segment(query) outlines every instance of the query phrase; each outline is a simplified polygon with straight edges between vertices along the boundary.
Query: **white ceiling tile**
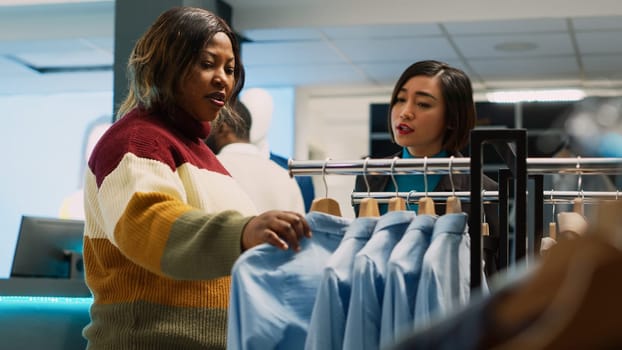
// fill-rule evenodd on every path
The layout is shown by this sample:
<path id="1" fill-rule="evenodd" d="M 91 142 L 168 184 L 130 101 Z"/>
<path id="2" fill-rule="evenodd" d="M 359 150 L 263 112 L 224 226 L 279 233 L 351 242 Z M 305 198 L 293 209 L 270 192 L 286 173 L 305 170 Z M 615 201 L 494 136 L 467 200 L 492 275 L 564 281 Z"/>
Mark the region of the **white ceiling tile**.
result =
<path id="1" fill-rule="evenodd" d="M 304 40 L 319 40 L 322 38 L 321 34 L 318 30 L 310 28 L 280 28 L 278 29 L 266 29 L 246 30 L 241 33 L 244 37 L 252 41 L 281 41 Z"/>
<path id="2" fill-rule="evenodd" d="M 574 50 L 569 35 L 556 33 L 544 33 L 536 35 L 521 34 L 509 35 L 464 36 L 453 37 L 453 38 L 461 53 L 467 58 L 522 57 L 565 55 L 574 54 Z M 526 51 L 502 51 L 495 49 L 495 46 L 504 43 L 531 43 L 535 44 L 535 49 Z"/>
<path id="3" fill-rule="evenodd" d="M 515 59 L 511 58 L 495 59 L 485 59 L 469 60 L 470 65 L 478 75 L 485 80 L 534 80 L 557 79 L 563 78 L 574 79 L 580 78 L 579 68 L 576 59 L 572 56 L 561 56 L 559 57 L 551 57 L 525 58 Z"/>
<path id="4" fill-rule="evenodd" d="M 394 62 L 371 63 L 361 64 L 357 65 L 366 72 L 366 74 L 379 83 L 390 85 L 394 84 L 402 73 L 413 61 L 398 61 Z"/>
<path id="5" fill-rule="evenodd" d="M 389 85 L 393 85 L 397 81 L 399 77 L 407 67 L 418 61 L 416 60 L 404 60 L 402 61 L 383 62 L 375 63 L 369 63 L 357 64 L 357 66 L 364 70 L 368 76 L 369 76 L 378 83 Z M 443 61 L 450 65 L 464 70 L 459 61 Z"/>
<path id="6" fill-rule="evenodd" d="M 103 51 L 91 50 L 75 50 L 71 51 L 50 53 L 26 53 L 14 55 L 20 60 L 34 67 L 76 67 L 99 66 L 112 66 L 114 59 L 112 54 Z"/>
<path id="7" fill-rule="evenodd" d="M 507 34 L 530 33 L 563 32 L 568 30 L 564 19 L 550 19 L 538 19 L 516 20 L 492 21 L 466 22 L 449 22 L 444 24 L 445 27 L 452 36 L 483 34 Z"/>
<path id="8" fill-rule="evenodd" d="M 44 53 L 60 53 L 78 50 L 99 49 L 112 52 L 113 46 L 113 39 L 110 37 L 94 37 L 90 38 L 77 38 L 69 39 L 47 40 L 35 40 L 13 41 L 0 41 L 0 54 Z"/>
<path id="9" fill-rule="evenodd" d="M 423 59 L 438 59 L 443 60 L 456 59 L 457 55 L 446 39 L 442 38 L 397 38 L 375 39 L 363 40 L 365 39 L 335 40 L 334 43 L 349 59 L 356 63 L 362 63 L 384 61 L 393 61 L 397 59 L 408 61 L 415 61 Z"/>
<path id="10" fill-rule="evenodd" d="M 592 54 L 615 53 L 622 53 L 622 30 L 610 31 L 586 32 L 576 33 L 576 37 L 579 49 L 582 54 Z"/>
<path id="11" fill-rule="evenodd" d="M 622 78 L 622 54 L 618 54 L 616 55 L 595 55 L 583 56 L 582 60 L 585 72 L 587 78 L 595 79 L 606 78 L 610 79 L 614 78 L 618 79 Z"/>
<path id="12" fill-rule="evenodd" d="M 16 60 L 6 57 L 0 56 L 0 75 L 5 79 L 1 79 L 0 80 L 1 85 L 3 80 L 6 82 L 8 77 L 15 77 L 19 78 L 21 76 L 25 77 L 31 75 L 39 75 L 35 70 L 29 68 L 20 62 Z"/>
<path id="13" fill-rule="evenodd" d="M 287 86 L 329 84 L 366 84 L 370 83 L 364 74 L 350 65 L 346 64 L 324 64 L 320 66 L 311 64 L 303 64 L 292 66 L 258 66 L 248 67 L 246 71 L 246 87 L 261 86 Z"/>
<path id="14" fill-rule="evenodd" d="M 288 64 L 304 64 L 315 63 L 319 64 L 338 63 L 342 63 L 343 60 L 333 48 L 325 42 L 305 42 L 298 41 L 286 43 L 242 43 L 242 57 L 245 65 L 265 65 Z"/>
<path id="15" fill-rule="evenodd" d="M 622 29 L 622 17 L 618 16 L 607 16 L 603 17 L 585 17 L 573 18 L 572 21 L 575 31 L 599 30 Z"/>
<path id="16" fill-rule="evenodd" d="M 331 39 L 362 39 L 385 38 L 412 37 L 413 36 L 441 36 L 442 32 L 437 24 L 388 24 L 384 25 L 374 24 L 375 25 L 339 27 L 329 27 L 320 29 Z"/>
<path id="17" fill-rule="evenodd" d="M 94 49 L 99 49 L 113 53 L 114 53 L 114 42 L 113 38 L 109 37 L 89 37 L 91 38 L 79 39 L 85 47 L 90 47 Z"/>

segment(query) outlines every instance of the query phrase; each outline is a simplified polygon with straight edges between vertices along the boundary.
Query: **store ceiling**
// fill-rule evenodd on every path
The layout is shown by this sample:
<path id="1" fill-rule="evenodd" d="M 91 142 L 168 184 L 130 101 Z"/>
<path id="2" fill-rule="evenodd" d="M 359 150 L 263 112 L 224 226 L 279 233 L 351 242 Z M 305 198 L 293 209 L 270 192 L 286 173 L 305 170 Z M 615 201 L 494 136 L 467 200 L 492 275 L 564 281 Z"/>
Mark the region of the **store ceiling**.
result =
<path id="1" fill-rule="evenodd" d="M 456 1 L 424 2 L 420 1 L 272 0 L 228 0 L 233 9 L 233 25 L 248 41 L 243 44 L 243 59 L 247 69 L 247 86 L 391 86 L 407 65 L 420 59 L 439 59 L 464 69 L 471 77 L 477 90 L 524 87 L 576 87 L 617 92 L 622 90 L 622 2 L 615 0 L 597 0 L 585 3 L 552 0 L 545 6 L 543 1 L 522 1 L 519 5 L 487 0 L 470 1 L 468 6 Z M 114 17 L 114 1 L 92 1 L 32 5 L 0 0 L 0 94 L 31 93 L 49 93 L 64 91 L 111 90 L 112 84 Z"/>

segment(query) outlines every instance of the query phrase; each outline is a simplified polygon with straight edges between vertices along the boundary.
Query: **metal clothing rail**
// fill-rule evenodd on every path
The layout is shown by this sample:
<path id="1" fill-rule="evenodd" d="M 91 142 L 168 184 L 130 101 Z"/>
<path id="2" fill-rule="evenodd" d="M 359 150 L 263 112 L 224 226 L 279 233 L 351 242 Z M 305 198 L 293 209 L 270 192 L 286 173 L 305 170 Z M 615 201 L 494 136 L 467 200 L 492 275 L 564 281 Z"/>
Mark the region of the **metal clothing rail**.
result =
<path id="1" fill-rule="evenodd" d="M 428 174 L 448 174 L 451 165 L 451 174 L 470 173 L 471 157 L 457 157 L 455 158 L 429 158 L 425 160 L 420 158 L 412 159 L 368 159 L 366 163 L 364 159 L 354 160 L 296 160 L 290 159 L 288 165 L 290 176 L 303 175 L 392 175 L 423 173 L 425 165 Z M 620 174 L 622 170 L 622 158 L 585 158 L 581 157 L 571 158 L 533 158 L 526 158 L 527 173 L 531 175 L 538 174 Z"/>
<path id="2" fill-rule="evenodd" d="M 565 203 L 572 200 L 576 198 L 581 198 L 585 199 L 585 202 L 599 202 L 603 200 L 616 200 L 622 198 L 622 192 L 618 191 L 568 191 L 548 190 L 544 190 L 543 195 L 544 203 L 552 204 L 561 203 Z"/>
<path id="3" fill-rule="evenodd" d="M 470 202 L 470 191 L 458 191 L 454 192 L 446 191 L 424 193 L 426 192 L 396 192 L 391 191 L 387 192 L 351 192 L 351 202 L 353 205 L 358 204 L 365 198 L 374 198 L 381 204 L 387 204 L 391 198 L 399 197 L 412 204 L 416 204 L 419 199 L 426 196 L 431 198 L 446 199 L 451 196 L 455 196 L 462 201 Z M 603 200 L 616 200 L 622 198 L 622 192 L 618 191 L 569 191 L 546 190 L 542 192 L 543 204 L 571 204 L 575 198 L 583 198 L 585 204 L 595 203 L 599 203 Z M 482 201 L 487 202 L 496 202 L 499 198 L 499 191 L 483 191 Z"/>
<path id="4" fill-rule="evenodd" d="M 361 201 L 366 198 L 374 198 L 381 204 L 388 203 L 391 198 L 399 197 L 406 200 L 407 203 L 414 204 L 422 197 L 426 197 L 445 199 L 451 196 L 455 196 L 462 201 L 470 201 L 470 191 L 440 192 L 415 192 L 414 191 L 408 192 L 397 192 L 352 192 L 351 196 L 352 204 L 360 204 Z M 484 191 L 482 199 L 485 203 L 487 201 L 492 202 L 498 200 L 498 191 Z"/>
<path id="5" fill-rule="evenodd" d="M 393 175 L 420 173 L 424 173 L 424 165 L 428 174 L 444 174 L 449 173 L 449 167 L 451 162 L 452 173 L 469 173 L 470 167 L 470 158 L 466 157 L 457 157 L 453 158 L 427 158 L 424 163 L 424 159 L 390 159 L 346 160 L 344 161 L 328 159 L 324 161 L 312 160 L 294 160 L 290 159 L 288 165 L 290 176 L 299 175 L 361 175 L 365 174 L 370 175 Z"/>
<path id="6" fill-rule="evenodd" d="M 602 174 L 613 175 L 622 173 L 622 158 L 584 158 L 580 157 L 558 158 L 527 158 L 527 171 L 529 175 L 542 174 Z"/>

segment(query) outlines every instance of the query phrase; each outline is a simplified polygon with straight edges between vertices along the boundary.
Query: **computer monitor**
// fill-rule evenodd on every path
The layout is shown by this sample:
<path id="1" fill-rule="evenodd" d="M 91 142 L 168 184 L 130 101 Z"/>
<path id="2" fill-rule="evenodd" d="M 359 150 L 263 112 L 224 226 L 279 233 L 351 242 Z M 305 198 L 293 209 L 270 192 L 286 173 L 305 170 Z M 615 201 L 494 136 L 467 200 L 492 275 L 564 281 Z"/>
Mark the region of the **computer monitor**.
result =
<path id="1" fill-rule="evenodd" d="M 29 216 L 22 216 L 20 228 L 10 277 L 70 278 L 83 278 L 82 246 L 83 240 L 84 222 L 80 220 L 75 220 Z"/>

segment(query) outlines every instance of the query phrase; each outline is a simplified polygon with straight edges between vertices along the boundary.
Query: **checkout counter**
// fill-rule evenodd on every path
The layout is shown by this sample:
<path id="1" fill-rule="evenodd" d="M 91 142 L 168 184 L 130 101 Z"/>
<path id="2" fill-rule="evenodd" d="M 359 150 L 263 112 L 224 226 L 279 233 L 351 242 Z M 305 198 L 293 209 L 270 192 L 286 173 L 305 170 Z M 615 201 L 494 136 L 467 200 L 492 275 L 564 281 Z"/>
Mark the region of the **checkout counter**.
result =
<path id="1" fill-rule="evenodd" d="M 83 279 L 27 278 L 0 279 L 0 348 L 4 349 L 27 350 L 43 349 L 50 350 L 62 350 L 85 349 L 87 342 L 82 336 L 82 329 L 90 322 L 89 309 L 92 303 L 92 297 Z"/>

